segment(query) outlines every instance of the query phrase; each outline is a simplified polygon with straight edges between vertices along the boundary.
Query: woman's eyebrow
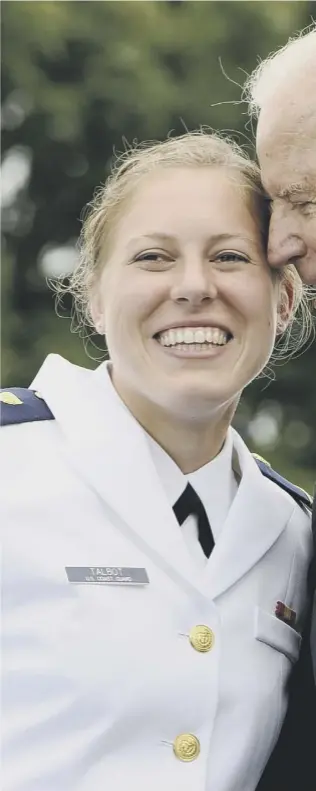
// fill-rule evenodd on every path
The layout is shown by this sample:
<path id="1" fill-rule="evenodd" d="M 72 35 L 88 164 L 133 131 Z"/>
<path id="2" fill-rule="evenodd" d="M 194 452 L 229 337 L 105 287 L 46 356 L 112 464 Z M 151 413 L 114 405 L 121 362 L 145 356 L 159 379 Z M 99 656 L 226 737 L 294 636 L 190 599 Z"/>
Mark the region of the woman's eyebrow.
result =
<path id="1" fill-rule="evenodd" d="M 212 234 L 205 240 L 207 244 L 211 243 L 215 243 L 233 240 L 250 241 L 252 240 L 244 234 L 237 232 L 222 232 L 224 233 Z M 143 239 L 148 239 L 173 242 L 177 241 L 176 236 L 160 232 L 154 232 L 152 233 L 144 234 L 138 237 L 134 237 L 129 241 L 129 245 L 141 242 Z"/>
<path id="2" fill-rule="evenodd" d="M 149 239 L 165 241 L 174 241 L 175 237 L 172 235 L 161 232 L 152 232 L 154 233 L 141 234 L 140 236 L 130 239 L 129 244 L 132 244 L 137 243 L 145 239 Z"/>
<path id="3" fill-rule="evenodd" d="M 176 240 L 176 237 L 165 233 L 154 233 L 142 234 L 136 237 L 131 238 L 126 245 L 126 250 L 128 254 L 135 249 L 135 247 L 146 240 L 148 241 L 175 244 Z"/>

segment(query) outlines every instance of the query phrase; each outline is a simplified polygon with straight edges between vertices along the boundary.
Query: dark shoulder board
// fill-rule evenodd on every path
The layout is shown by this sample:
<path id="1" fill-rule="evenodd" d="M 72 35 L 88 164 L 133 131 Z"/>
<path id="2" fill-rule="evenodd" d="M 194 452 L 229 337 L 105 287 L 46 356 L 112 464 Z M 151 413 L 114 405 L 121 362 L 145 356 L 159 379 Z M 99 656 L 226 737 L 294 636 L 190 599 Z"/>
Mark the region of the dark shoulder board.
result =
<path id="1" fill-rule="evenodd" d="M 312 507 L 312 497 L 304 490 L 294 484 L 293 484 L 283 477 L 277 472 L 272 469 L 271 465 L 260 456 L 256 454 L 252 454 L 257 464 L 263 475 L 271 480 L 281 487 L 284 490 L 289 493 L 298 504 L 302 506 L 306 506 L 311 509 Z"/>
<path id="2" fill-rule="evenodd" d="M 39 392 L 25 388 L 13 388 L 5 389 L 0 389 L 0 425 L 4 426 L 29 422 L 48 420 L 54 419 L 53 414 Z"/>

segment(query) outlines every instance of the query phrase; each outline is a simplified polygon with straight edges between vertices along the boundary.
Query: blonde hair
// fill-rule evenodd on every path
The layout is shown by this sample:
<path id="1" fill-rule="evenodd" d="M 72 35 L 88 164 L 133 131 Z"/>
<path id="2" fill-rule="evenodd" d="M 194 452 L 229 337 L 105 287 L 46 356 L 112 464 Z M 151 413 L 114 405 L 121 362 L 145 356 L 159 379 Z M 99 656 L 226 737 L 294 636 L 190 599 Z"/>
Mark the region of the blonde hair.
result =
<path id="1" fill-rule="evenodd" d="M 314 67 L 316 76 L 316 23 L 313 24 L 299 33 L 296 37 L 290 38 L 286 45 L 273 53 L 260 63 L 247 80 L 244 87 L 243 98 L 248 102 L 249 114 L 257 118 L 265 102 L 279 86 L 281 91 L 285 82 L 291 83 L 292 76 L 302 71 L 311 64 L 312 68 Z"/>
<path id="2" fill-rule="evenodd" d="M 251 197 L 260 226 L 264 244 L 266 247 L 269 221 L 269 208 L 261 183 L 259 167 L 236 142 L 229 138 L 203 128 L 177 137 L 169 138 L 162 142 L 146 142 L 134 145 L 122 154 L 117 155 L 110 175 L 105 184 L 99 188 L 85 213 L 79 243 L 79 254 L 78 263 L 70 277 L 67 284 L 60 282 L 54 287 L 60 297 L 66 293 L 71 294 L 74 304 L 74 317 L 78 329 L 95 328 L 91 312 L 91 299 L 100 274 L 105 264 L 106 253 L 118 220 L 128 200 L 135 191 L 141 179 L 158 168 L 207 166 L 224 167 L 237 177 L 241 186 L 246 188 Z M 282 351 L 278 342 L 278 359 L 282 353 L 296 352 L 309 338 L 312 328 L 311 316 L 300 277 L 293 266 L 289 266 L 276 275 L 284 285 L 289 284 L 294 296 L 292 313 L 289 326 L 282 336 Z"/>

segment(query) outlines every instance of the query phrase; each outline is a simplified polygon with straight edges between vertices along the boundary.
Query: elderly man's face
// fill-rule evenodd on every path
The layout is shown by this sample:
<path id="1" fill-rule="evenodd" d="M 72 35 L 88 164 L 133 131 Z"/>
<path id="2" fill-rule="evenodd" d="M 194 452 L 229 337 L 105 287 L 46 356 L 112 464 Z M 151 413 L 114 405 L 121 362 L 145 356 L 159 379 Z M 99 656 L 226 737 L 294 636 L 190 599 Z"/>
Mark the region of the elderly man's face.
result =
<path id="1" fill-rule="evenodd" d="M 259 116 L 257 136 L 257 150 L 262 173 L 263 184 L 272 201 L 272 215 L 270 229 L 268 255 L 271 266 L 280 267 L 289 263 L 295 263 L 303 280 L 308 283 L 316 284 L 316 78 L 314 74 L 308 73 L 304 82 L 286 86 L 284 91 L 280 89 L 266 102 Z"/>

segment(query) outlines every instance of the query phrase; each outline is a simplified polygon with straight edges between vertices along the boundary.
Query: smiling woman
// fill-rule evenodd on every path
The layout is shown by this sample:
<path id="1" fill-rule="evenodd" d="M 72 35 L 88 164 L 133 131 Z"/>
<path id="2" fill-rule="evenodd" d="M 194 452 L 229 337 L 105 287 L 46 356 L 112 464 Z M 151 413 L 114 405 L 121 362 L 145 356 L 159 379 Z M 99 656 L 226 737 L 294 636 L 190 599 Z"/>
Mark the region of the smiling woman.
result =
<path id="1" fill-rule="evenodd" d="M 90 206 L 83 228 L 81 239 L 81 260 L 71 280 L 70 288 L 76 300 L 79 316 L 89 323 L 94 321 L 91 314 L 91 289 L 99 272 L 103 268 L 114 231 L 121 216 L 125 214 L 125 207 L 143 180 L 158 169 L 179 168 L 208 168 L 224 170 L 236 184 L 236 188 L 241 188 L 245 197 L 248 192 L 250 206 L 258 226 L 257 233 L 261 235 L 264 252 L 266 248 L 269 218 L 269 206 L 262 188 L 259 169 L 236 143 L 215 133 L 210 134 L 200 131 L 155 144 L 144 143 L 130 149 L 117 159 L 110 177 L 105 186 L 100 188 Z M 294 268 L 290 267 L 290 282 L 294 277 L 296 294 L 295 307 L 302 296 L 300 281 L 296 276 Z M 224 233 L 219 241 L 228 242 L 232 235 L 226 224 Z"/>
<path id="2" fill-rule="evenodd" d="M 292 345 L 296 351 L 305 341 L 310 329 L 310 317 L 301 281 L 294 266 L 272 275 L 266 260 L 269 207 L 262 189 L 258 168 L 235 143 L 218 135 L 196 132 L 155 144 L 143 144 L 129 150 L 117 160 L 112 175 L 104 187 L 99 190 L 83 225 L 80 262 L 71 279 L 69 288 L 75 299 L 79 317 L 105 334 L 113 368 L 113 381 L 122 398 L 149 431 L 153 430 L 152 404 L 156 404 L 156 419 L 160 422 L 159 434 L 164 446 L 175 455 L 167 440 L 170 436 L 166 408 L 173 424 L 182 409 L 196 414 L 195 431 L 200 422 L 202 439 L 196 437 L 198 449 L 197 467 L 208 459 L 210 437 L 205 433 L 204 422 L 218 406 L 216 390 L 226 406 L 227 417 L 232 418 L 241 390 L 266 366 L 277 341 L 277 356 Z M 222 442 L 221 431 L 213 450 L 217 452 Z M 144 414 L 148 402 L 151 406 L 148 421 Z M 188 442 L 179 442 L 183 455 Z M 296 320 L 300 310 L 303 321 Z M 188 466 L 192 466 L 191 448 Z M 295 325 L 295 338 L 290 332 Z"/>
<path id="3" fill-rule="evenodd" d="M 217 433 L 219 415 L 230 420 L 243 387 L 259 373 L 269 358 L 274 344 L 278 314 L 285 327 L 291 312 L 291 299 L 285 287 L 272 278 L 267 264 L 260 230 L 241 179 L 216 165 L 186 166 L 160 167 L 143 177 L 125 208 L 124 215 L 118 217 L 107 254 L 100 248 L 100 260 L 104 255 L 104 263 L 91 294 L 91 310 L 97 324 L 105 332 L 113 370 L 113 382 L 124 401 L 153 436 L 159 431 L 160 441 L 182 467 L 199 467 L 206 462 L 212 444 L 215 456 L 223 442 L 222 430 Z M 186 419 L 187 415 L 193 416 L 197 458 L 192 460 L 192 440 L 189 460 L 184 460 L 188 444 L 183 436 L 178 451 L 170 447 L 170 425 Z M 213 335 L 206 339 L 204 327 Z M 283 298 L 282 317 L 278 309 Z M 148 403 L 151 412 L 146 419 Z M 225 341 L 218 345 L 217 337 Z M 254 334 L 259 340 L 253 344 Z M 210 419 L 217 413 L 217 421 Z"/>
<path id="4" fill-rule="evenodd" d="M 80 263 L 69 285 L 83 319 L 105 335 L 110 358 L 92 373 L 50 354 L 29 390 L 1 393 L 5 431 L 4 540 L 8 586 L 14 585 L 14 596 L 5 596 L 8 649 L 15 672 L 13 685 L 8 673 L 6 708 L 8 712 L 6 778 L 8 791 L 48 791 L 51 787 L 89 791 L 101 787 L 161 791 L 161 787 L 191 791 L 254 791 L 277 739 L 287 707 L 287 681 L 299 654 L 307 604 L 306 579 L 311 553 L 309 498 L 262 463 L 260 468 L 231 424 L 242 390 L 261 372 L 271 357 L 277 337 L 287 333 L 305 297 L 294 267 L 281 274 L 272 272 L 266 261 L 268 212 L 257 168 L 236 145 L 213 134 L 193 133 L 158 144 L 137 147 L 124 155 L 91 206 L 83 226 Z"/>
<path id="5" fill-rule="evenodd" d="M 261 254 L 266 258 L 266 250 L 270 208 L 261 184 L 260 173 L 257 167 L 236 143 L 215 133 L 210 134 L 200 131 L 155 144 L 144 143 L 130 149 L 116 160 L 112 173 L 105 186 L 99 189 L 88 210 L 81 235 L 81 258 L 70 280 L 69 289 L 74 298 L 79 323 L 96 327 L 91 311 L 93 303 L 92 292 L 108 258 L 109 249 L 120 218 L 124 217 L 127 204 L 132 201 L 141 182 L 146 182 L 154 171 L 172 168 L 197 169 L 208 168 L 208 173 L 220 170 L 235 183 L 235 194 L 241 190 L 257 226 L 255 235 L 262 240 Z M 278 347 L 278 356 L 284 349 L 297 351 L 305 342 L 311 330 L 310 314 L 301 281 L 294 267 L 289 265 L 282 273 L 283 286 L 288 285 L 292 293 L 293 303 L 288 322 L 280 324 L 277 335 Z M 224 214 L 220 221 L 226 232 L 213 236 L 213 246 L 218 240 L 219 250 L 222 241 L 225 250 L 219 252 L 222 261 L 230 262 L 233 256 L 241 258 L 241 249 L 231 250 L 232 232 L 226 230 L 229 223 Z M 138 254 L 160 270 L 164 263 L 158 259 L 160 249 Z M 161 205 L 155 207 L 155 237 L 157 242 L 157 223 L 164 227 Z M 159 237 L 160 241 L 172 242 L 165 230 Z M 137 240 L 134 232 L 130 241 L 132 254 Z M 247 240 L 239 233 L 236 238 L 245 244 Z M 209 209 L 213 214 L 215 195 Z M 290 336 L 295 325 L 295 339 Z M 65 291 L 61 283 L 56 290 Z M 254 244 L 254 240 L 248 237 L 248 244 Z M 281 275 L 277 270 L 276 276 L 280 281 Z M 102 322 L 97 328 L 102 331 Z M 127 243 L 126 254 L 130 250 Z M 297 332 L 300 324 L 302 332 Z M 156 265 L 153 261 L 154 254 L 156 258 Z M 298 311 L 301 317 L 297 322 Z M 247 256 L 243 255 L 246 263 Z"/>

